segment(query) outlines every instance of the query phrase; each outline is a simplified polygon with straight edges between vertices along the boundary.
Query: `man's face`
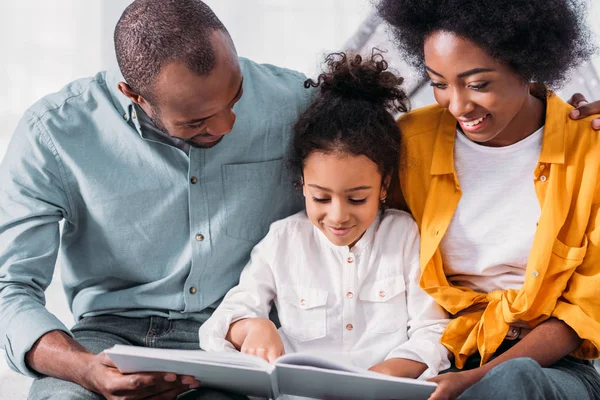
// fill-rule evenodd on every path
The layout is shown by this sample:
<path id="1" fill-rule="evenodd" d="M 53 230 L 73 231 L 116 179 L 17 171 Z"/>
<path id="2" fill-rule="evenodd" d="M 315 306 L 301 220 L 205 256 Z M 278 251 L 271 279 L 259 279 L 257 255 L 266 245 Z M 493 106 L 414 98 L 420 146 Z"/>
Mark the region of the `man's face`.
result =
<path id="1" fill-rule="evenodd" d="M 193 146 L 203 148 L 213 147 L 227 134 L 232 130 L 236 117 L 233 107 L 243 94 L 243 79 L 236 52 L 229 36 L 224 32 L 216 31 L 213 35 L 213 44 L 215 49 L 216 65 L 208 76 L 201 76 L 190 70 L 185 64 L 176 62 L 164 66 L 159 75 L 153 88 L 154 99 L 152 104 L 145 101 L 139 104 L 153 121 L 157 127 L 170 136 L 183 140 Z"/>

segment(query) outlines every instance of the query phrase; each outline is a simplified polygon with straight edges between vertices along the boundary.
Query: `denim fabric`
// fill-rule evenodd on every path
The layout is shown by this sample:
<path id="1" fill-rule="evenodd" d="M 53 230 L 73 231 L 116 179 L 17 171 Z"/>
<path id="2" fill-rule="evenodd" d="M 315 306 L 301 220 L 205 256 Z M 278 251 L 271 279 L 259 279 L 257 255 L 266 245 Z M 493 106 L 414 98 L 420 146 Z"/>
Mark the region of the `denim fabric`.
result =
<path id="1" fill-rule="evenodd" d="M 558 400 L 562 399 L 593 400 L 600 400 L 600 375 L 591 361 L 583 360 L 568 356 L 562 359 L 554 365 L 548 368 L 542 368 L 537 362 L 530 358 L 519 358 L 507 361 L 494 368 L 481 380 L 463 393 L 457 400 Z M 491 359 L 500 355 L 517 344 L 519 340 L 505 340 Z M 465 364 L 464 370 L 477 368 L 480 364 L 481 357 L 477 354 L 470 357 Z M 461 371 L 453 366 L 453 367 L 441 373 Z"/>

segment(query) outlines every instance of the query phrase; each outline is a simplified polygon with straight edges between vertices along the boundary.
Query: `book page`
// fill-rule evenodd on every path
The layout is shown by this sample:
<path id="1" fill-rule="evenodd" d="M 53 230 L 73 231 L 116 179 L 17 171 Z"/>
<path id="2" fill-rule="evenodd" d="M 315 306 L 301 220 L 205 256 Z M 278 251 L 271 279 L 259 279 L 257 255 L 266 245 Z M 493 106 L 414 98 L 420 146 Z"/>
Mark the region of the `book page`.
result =
<path id="1" fill-rule="evenodd" d="M 275 364 L 291 365 L 312 367 L 330 370 L 339 371 L 351 372 L 363 375 L 380 375 L 378 374 L 356 366 L 355 366 L 351 357 L 342 354 L 336 353 L 319 352 L 318 354 L 309 352 L 301 352 L 299 353 L 291 353 L 278 358 Z"/>
<path id="2" fill-rule="evenodd" d="M 119 354 L 137 356 L 142 356 L 156 359 L 181 361 L 186 360 L 218 365 L 242 367 L 263 370 L 269 372 L 273 370 L 274 366 L 261 358 L 237 352 L 208 352 L 201 350 L 187 350 L 151 348 L 120 345 L 116 345 L 105 352 L 109 354 Z"/>

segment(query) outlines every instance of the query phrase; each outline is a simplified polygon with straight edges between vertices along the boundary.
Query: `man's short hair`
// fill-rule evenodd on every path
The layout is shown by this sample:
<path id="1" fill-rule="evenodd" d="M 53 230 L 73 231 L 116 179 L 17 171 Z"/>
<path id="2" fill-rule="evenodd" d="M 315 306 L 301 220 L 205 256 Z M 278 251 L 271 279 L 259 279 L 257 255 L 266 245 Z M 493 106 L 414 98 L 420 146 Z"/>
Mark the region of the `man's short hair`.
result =
<path id="1" fill-rule="evenodd" d="M 153 97 L 153 85 L 163 66 L 172 62 L 180 62 L 199 75 L 208 75 L 215 66 L 215 53 L 211 40 L 211 34 L 218 30 L 227 32 L 225 27 L 210 8 L 200 0 L 136 0 L 127 7 L 118 22 L 114 34 L 115 47 L 118 64 L 126 81 L 133 90 L 148 99 Z"/>

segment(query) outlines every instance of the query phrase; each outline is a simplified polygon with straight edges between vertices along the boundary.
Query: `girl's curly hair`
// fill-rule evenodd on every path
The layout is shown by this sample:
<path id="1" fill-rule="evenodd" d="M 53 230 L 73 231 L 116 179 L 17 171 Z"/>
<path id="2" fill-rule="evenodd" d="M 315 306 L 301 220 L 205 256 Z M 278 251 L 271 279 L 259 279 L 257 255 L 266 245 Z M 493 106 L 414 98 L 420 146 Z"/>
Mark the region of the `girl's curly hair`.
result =
<path id="1" fill-rule="evenodd" d="M 306 88 L 317 88 L 318 92 L 314 101 L 300 116 L 294 126 L 291 154 L 289 164 L 297 180 L 301 181 L 303 166 L 307 157 L 314 151 L 330 153 L 336 152 L 358 156 L 363 154 L 375 163 L 384 177 L 394 173 L 398 165 L 398 157 L 400 146 L 400 132 L 392 113 L 406 112 L 409 108 L 408 98 L 400 86 L 403 82 L 403 78 L 389 71 L 387 63 L 380 52 L 375 49 L 367 59 L 358 54 L 331 53 L 326 58 L 327 71 L 319 75 L 316 81 L 309 79 L 304 84 Z"/>

